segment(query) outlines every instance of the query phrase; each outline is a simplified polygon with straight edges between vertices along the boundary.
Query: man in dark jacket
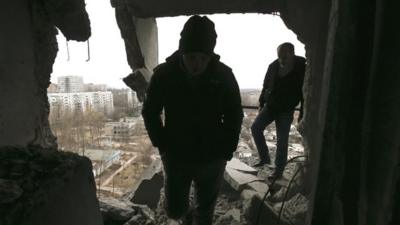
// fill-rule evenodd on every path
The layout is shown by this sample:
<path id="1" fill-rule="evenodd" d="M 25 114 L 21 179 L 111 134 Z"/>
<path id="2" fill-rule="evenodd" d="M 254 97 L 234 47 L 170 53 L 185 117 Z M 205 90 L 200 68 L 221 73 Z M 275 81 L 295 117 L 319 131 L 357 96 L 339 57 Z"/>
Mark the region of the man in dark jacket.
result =
<path id="1" fill-rule="evenodd" d="M 265 138 L 263 133 L 266 127 L 275 120 L 277 136 L 277 145 L 275 163 L 276 167 L 274 172 L 269 178 L 280 178 L 284 170 L 287 161 L 288 143 L 289 134 L 295 108 L 300 103 L 300 110 L 299 121 L 302 117 L 303 100 L 302 89 L 305 71 L 305 58 L 294 55 L 294 46 L 290 43 L 283 43 L 277 48 L 278 59 L 270 64 L 264 80 L 263 88 L 259 99 L 260 107 L 260 111 L 255 120 L 251 128 L 253 137 L 260 157 L 260 162 L 253 166 L 259 167 L 270 163 L 269 153 Z"/>
<path id="2" fill-rule="evenodd" d="M 237 146 L 243 116 L 239 88 L 231 69 L 219 61 L 219 57 L 214 52 L 217 37 L 213 22 L 205 16 L 201 17 L 196 15 L 191 17 L 185 24 L 181 34 L 179 45 L 179 50 L 174 53 L 162 64 L 155 68 L 154 72 L 149 85 L 142 113 L 147 131 L 154 146 L 158 148 L 164 165 L 165 181 L 166 210 L 169 217 L 178 220 L 184 216 L 188 209 L 188 200 L 190 187 L 193 180 L 195 189 L 195 199 L 193 217 L 194 224 L 205 225 L 211 224 L 216 200 L 226 163 L 230 159 Z M 160 116 L 164 110 L 164 117 Z"/>

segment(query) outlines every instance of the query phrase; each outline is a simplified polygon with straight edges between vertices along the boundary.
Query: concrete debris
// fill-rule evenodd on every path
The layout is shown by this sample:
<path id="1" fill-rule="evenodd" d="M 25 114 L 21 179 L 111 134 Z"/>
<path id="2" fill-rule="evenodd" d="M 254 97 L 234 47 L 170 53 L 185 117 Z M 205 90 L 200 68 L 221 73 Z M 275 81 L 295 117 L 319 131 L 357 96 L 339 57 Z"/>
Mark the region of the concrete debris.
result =
<path id="1" fill-rule="evenodd" d="M 154 174 L 154 175 L 151 179 L 147 180 L 142 180 L 142 181 L 136 190 L 133 197 L 131 201 L 134 203 L 139 204 L 146 205 L 152 209 L 155 209 L 160 199 L 160 191 L 163 186 L 163 177 L 162 172 Z"/>
<path id="2" fill-rule="evenodd" d="M 136 70 L 128 75 L 127 77 L 123 78 L 123 82 L 130 88 L 137 93 L 138 100 L 141 102 L 143 102 L 145 97 L 145 92 L 148 85 L 148 81 L 146 79 L 146 73 L 145 73 L 141 70 Z"/>
<path id="3" fill-rule="evenodd" d="M 241 209 L 243 209 L 243 202 L 237 192 L 236 193 L 235 198 L 232 198 L 232 196 L 228 196 L 223 193 L 224 194 L 221 194 L 217 200 L 217 204 L 214 215 L 214 223 L 212 224 L 219 225 L 231 225 L 246 224 L 243 214 Z"/>
<path id="4" fill-rule="evenodd" d="M 266 140 L 270 142 L 275 141 L 276 141 L 276 135 L 273 135 L 268 133 L 267 135 L 266 133 Z"/>
<path id="5" fill-rule="evenodd" d="M 71 153 L 57 151 L 57 149 L 44 149 L 41 147 L 32 145 L 24 148 L 14 147 L 0 147 L 0 225 L 24 224 L 26 220 L 35 225 L 38 219 L 49 222 L 53 216 L 44 216 L 40 218 L 34 218 L 33 211 L 39 212 L 52 204 L 52 209 L 75 210 L 80 209 L 82 205 L 69 208 L 66 202 L 77 196 L 75 190 L 69 190 L 69 193 L 63 193 L 64 199 L 53 199 L 71 184 L 77 185 L 77 182 L 85 182 L 78 185 L 85 185 L 79 190 L 87 195 L 79 199 L 85 204 L 98 208 L 95 198 L 94 186 L 89 173 L 91 174 L 91 164 L 87 158 Z M 99 211 L 97 219 L 97 212 L 92 211 L 86 215 L 93 216 L 92 221 L 101 220 Z M 85 178 L 80 180 L 83 176 Z"/>
<path id="6" fill-rule="evenodd" d="M 247 222 L 247 224 L 275 224 L 277 220 L 277 214 L 268 201 L 262 202 L 263 196 L 260 196 L 256 191 L 248 190 L 244 190 L 242 193 L 242 198 L 246 200 L 243 201 L 243 205 L 242 212 L 243 210 L 243 215 Z M 285 220 L 281 221 L 281 225 L 285 225 L 290 224 Z"/>
<path id="7" fill-rule="evenodd" d="M 157 203 L 160 197 L 159 194 L 154 194 L 159 192 L 163 185 L 162 163 L 160 158 L 156 157 L 152 162 L 142 173 L 140 177 L 132 188 L 122 198 L 134 203 L 139 204 L 143 204 L 147 205 L 154 210 L 154 199 L 157 199 Z M 149 201 L 145 199 L 147 197 L 143 196 L 149 194 L 153 195 Z M 150 186 L 152 191 L 145 189 Z"/>
<path id="8" fill-rule="evenodd" d="M 225 215 L 226 217 L 230 217 L 235 220 L 235 221 L 240 222 L 240 215 L 241 217 L 240 210 L 235 208 L 234 209 L 230 209 Z"/>
<path id="9" fill-rule="evenodd" d="M 231 160 L 227 162 L 227 164 L 226 168 L 230 168 L 238 171 L 246 173 L 257 174 L 257 170 L 256 170 L 253 168 L 240 161 L 239 159 L 233 158 Z"/>
<path id="10" fill-rule="evenodd" d="M 155 215 L 154 211 L 151 210 L 148 206 L 144 205 L 134 204 L 133 207 L 137 211 L 141 213 L 141 215 L 142 215 L 148 219 L 149 220 L 153 220 L 155 219 Z"/>
<path id="11" fill-rule="evenodd" d="M 278 212 L 273 206 L 273 202 L 277 202 L 282 201 L 286 192 L 286 187 L 289 181 L 301 163 L 297 163 L 288 165 L 284 173 L 284 177 L 276 182 L 271 190 L 272 194 L 268 194 L 264 202 L 262 202 L 263 197 L 269 189 L 266 179 L 272 172 L 274 168 L 273 166 L 265 166 L 257 170 L 249 166 L 258 162 L 257 154 L 250 130 L 251 120 L 246 123 L 248 127 L 242 125 L 242 131 L 241 138 L 233 159 L 227 163 L 224 175 L 224 181 L 216 205 L 214 213 L 213 224 L 218 225 L 241 225 L 254 224 L 258 214 L 260 215 L 258 224 L 265 224 L 277 221 Z M 303 176 L 301 172 L 292 184 L 292 187 L 288 194 L 288 199 L 290 199 L 285 207 L 300 213 L 302 212 L 307 204 L 300 196 Z M 304 154 L 304 150 L 301 144 L 301 135 L 297 132 L 296 127 L 292 126 L 290 135 L 294 136 L 289 144 L 289 158 Z M 157 207 L 154 212 L 154 223 L 158 225 L 165 225 L 169 224 L 164 208 L 164 192 L 161 187 L 159 201 Z M 271 125 L 265 132 L 272 162 L 274 162 L 276 151 L 276 137 L 275 126 Z M 189 207 L 188 212 L 183 219 L 183 224 L 190 224 L 192 220 L 193 206 L 193 187 L 189 197 Z M 135 216 L 123 225 L 147 224 L 151 222 L 153 217 L 151 215 L 147 215 L 148 220 L 143 220 L 144 218 L 139 216 Z M 155 194 L 158 191 L 150 191 L 145 182 L 137 188 L 136 196 L 142 188 L 144 192 Z M 289 224 L 288 219 L 284 218 L 280 224 L 285 225 Z M 147 210 L 138 209 L 138 211 L 145 212 Z M 147 212 L 152 212 L 149 208 Z M 297 225 L 301 223 L 293 223 Z M 138 221 L 142 219 L 140 223 Z"/>
<path id="12" fill-rule="evenodd" d="M 235 157 L 240 159 L 245 158 L 252 157 L 254 152 L 253 151 L 251 147 L 248 145 L 253 143 L 250 141 L 252 140 L 248 140 L 249 144 L 246 143 L 247 142 L 241 141 L 239 143 L 237 149 L 234 153 L 234 155 Z"/>
<path id="13" fill-rule="evenodd" d="M 125 200 L 117 199 L 109 197 L 102 197 L 100 200 L 100 207 L 103 217 L 104 225 L 150 225 L 155 224 L 154 218 L 155 218 L 154 212 L 147 206 L 143 205 L 135 204 Z"/>
<path id="14" fill-rule="evenodd" d="M 240 225 L 244 224 L 240 222 L 240 210 L 236 209 L 232 209 L 236 211 L 232 212 L 234 211 L 230 210 L 225 214 L 217 219 L 214 224 L 219 225 Z M 235 213 L 234 214 L 234 215 L 231 214 Z M 236 217 L 238 218 L 235 218 Z"/>
<path id="15" fill-rule="evenodd" d="M 265 183 L 257 181 L 253 182 L 252 182 L 247 185 L 258 193 L 262 195 L 263 195 L 269 190 L 269 186 Z"/>
<path id="16" fill-rule="evenodd" d="M 241 192 L 241 196 L 240 196 L 242 200 L 243 205 L 242 210 L 244 216 L 248 218 L 252 213 L 251 214 L 253 198 L 257 195 L 257 192 L 249 189 L 246 189 Z M 263 196 L 260 196 L 260 200 L 262 197 Z"/>
<path id="17" fill-rule="evenodd" d="M 286 220 L 291 221 L 292 224 L 300 225 L 304 224 L 306 213 L 308 209 L 308 206 L 309 202 L 307 198 L 299 193 L 295 194 L 291 199 L 286 202 L 285 202 L 282 215 Z M 282 203 L 282 202 L 275 204 L 273 208 L 277 213 L 281 209 Z"/>
<path id="18" fill-rule="evenodd" d="M 241 193 L 241 195 L 240 196 L 243 201 L 247 201 L 252 199 L 257 193 L 258 195 L 258 192 L 250 189 L 244 189 Z"/>
<path id="19" fill-rule="evenodd" d="M 289 151 L 293 151 L 301 153 L 305 152 L 304 151 L 304 147 L 300 144 L 296 143 L 293 143 L 289 144 Z"/>
<path id="20" fill-rule="evenodd" d="M 137 214 L 133 216 L 130 220 L 125 223 L 124 225 L 154 225 L 156 224 L 154 220 L 154 212 L 150 209 L 147 206 L 134 204 L 134 208 L 137 210 Z"/>
<path id="21" fill-rule="evenodd" d="M 83 167 L 90 164 L 87 158 L 80 157 L 71 153 L 58 152 L 57 149 L 48 149 L 52 151 L 45 151 L 39 146 L 29 146 L 24 148 L 14 147 L 6 147 L 0 148 L 0 224 L 4 225 L 13 224 L 19 224 L 23 221 L 27 220 L 27 218 L 33 210 L 38 210 L 51 200 L 51 193 L 58 191 L 55 189 L 66 185 L 72 178 L 75 178 L 75 171 L 77 167 Z"/>
<path id="22" fill-rule="evenodd" d="M 127 221 L 133 216 L 137 213 L 135 209 L 133 209 L 133 203 L 109 197 L 105 197 L 107 198 L 101 198 L 99 201 L 100 205 L 100 209 L 102 213 L 104 222 L 106 225 L 109 224 L 122 224 Z"/>
<path id="23" fill-rule="evenodd" d="M 234 169 L 227 167 L 225 171 L 224 176 L 225 179 L 235 190 L 240 191 L 244 189 L 245 185 L 251 182 L 256 181 L 263 180 L 256 176 L 244 173 Z"/>

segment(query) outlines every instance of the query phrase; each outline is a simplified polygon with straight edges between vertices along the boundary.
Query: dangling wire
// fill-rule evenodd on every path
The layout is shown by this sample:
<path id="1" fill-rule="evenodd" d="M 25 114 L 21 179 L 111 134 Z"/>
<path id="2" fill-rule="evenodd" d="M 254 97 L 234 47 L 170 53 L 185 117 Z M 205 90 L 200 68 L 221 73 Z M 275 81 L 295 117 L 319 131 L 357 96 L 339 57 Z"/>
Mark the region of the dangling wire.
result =
<path id="1" fill-rule="evenodd" d="M 70 59 L 70 57 L 69 46 L 68 41 L 66 38 L 66 42 L 67 54 L 67 61 L 71 60 Z"/>
<path id="2" fill-rule="evenodd" d="M 280 208 L 277 220 L 277 225 L 279 225 L 281 224 L 281 220 L 283 211 L 284 205 L 287 200 L 288 194 L 291 186 L 296 177 L 302 169 L 303 169 L 307 166 L 311 164 L 307 163 L 306 164 L 300 165 L 298 169 L 297 169 L 292 177 L 289 182 L 288 186 L 287 186 L 285 194 Z"/>
<path id="3" fill-rule="evenodd" d="M 87 43 L 87 57 L 86 62 L 90 61 L 90 43 L 88 38 Z"/>
<path id="4" fill-rule="evenodd" d="M 258 225 L 259 223 L 261 211 L 262 205 L 263 205 L 265 200 L 266 200 L 268 194 L 271 193 L 272 189 L 271 188 L 275 183 L 277 181 L 278 177 L 275 176 L 271 182 L 268 186 L 268 188 L 261 201 L 258 207 L 256 219 L 255 225 Z M 285 164 L 289 164 L 295 162 L 298 162 L 294 160 L 300 158 L 307 158 L 307 156 L 305 155 L 301 155 L 293 157 L 291 159 L 287 160 L 287 163 Z M 292 177 L 291 181 L 294 177 L 297 173 Z M 280 219 L 279 217 L 278 219 Z"/>

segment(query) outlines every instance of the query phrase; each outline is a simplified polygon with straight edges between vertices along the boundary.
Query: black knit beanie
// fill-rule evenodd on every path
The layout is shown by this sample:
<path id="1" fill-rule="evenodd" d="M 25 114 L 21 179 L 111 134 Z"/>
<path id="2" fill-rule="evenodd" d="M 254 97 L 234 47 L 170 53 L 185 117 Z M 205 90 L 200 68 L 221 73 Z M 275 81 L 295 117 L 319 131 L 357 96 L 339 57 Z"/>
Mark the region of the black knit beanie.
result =
<path id="1" fill-rule="evenodd" d="M 181 53 L 198 52 L 204 53 L 209 55 L 213 53 L 216 43 L 216 39 L 217 35 L 215 29 L 214 23 L 206 16 L 202 16 L 194 15 L 188 19 L 183 28 L 180 34 L 181 38 L 179 42 L 179 49 Z"/>

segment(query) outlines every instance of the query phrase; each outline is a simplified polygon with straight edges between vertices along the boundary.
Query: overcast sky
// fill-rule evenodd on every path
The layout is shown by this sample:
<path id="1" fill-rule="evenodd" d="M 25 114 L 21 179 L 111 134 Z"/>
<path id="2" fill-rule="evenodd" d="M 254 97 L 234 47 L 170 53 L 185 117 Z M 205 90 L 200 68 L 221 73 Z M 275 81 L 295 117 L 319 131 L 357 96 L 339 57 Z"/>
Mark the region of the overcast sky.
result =
<path id="1" fill-rule="evenodd" d="M 261 88 L 265 73 L 269 63 L 276 59 L 276 48 L 280 43 L 289 41 L 295 45 L 297 55 L 304 56 L 304 46 L 297 39 L 294 33 L 287 29 L 279 16 L 256 14 L 231 14 L 227 15 L 210 15 L 209 17 L 215 24 L 218 37 L 215 52 L 221 56 L 221 61 L 231 67 L 241 88 Z M 119 88 L 126 87 L 121 79 L 130 73 L 130 69 L 127 63 L 123 41 L 116 23 L 114 11 L 108 1 L 100 1 L 86 0 L 88 13 L 91 21 L 92 33 L 90 40 L 90 61 L 86 63 L 87 55 L 87 43 L 69 42 L 70 61 L 67 61 L 66 39 L 60 33 L 57 37 L 59 44 L 59 51 L 53 68 L 52 81 L 56 83 L 57 76 L 70 75 L 83 76 L 85 83 L 100 83 Z M 159 36 L 159 63 L 164 62 L 166 57 L 176 50 L 178 46 L 179 34 L 187 17 L 181 17 L 163 18 L 157 19 Z"/>

